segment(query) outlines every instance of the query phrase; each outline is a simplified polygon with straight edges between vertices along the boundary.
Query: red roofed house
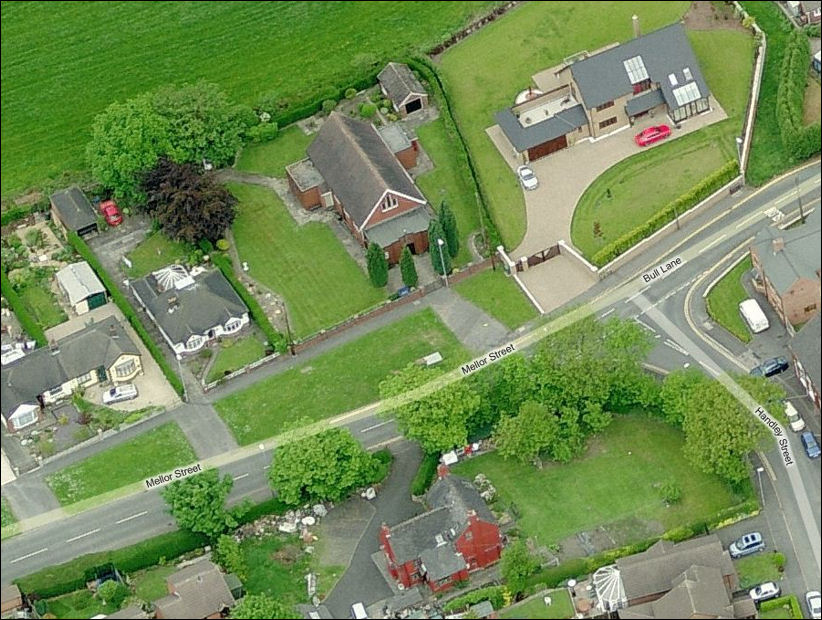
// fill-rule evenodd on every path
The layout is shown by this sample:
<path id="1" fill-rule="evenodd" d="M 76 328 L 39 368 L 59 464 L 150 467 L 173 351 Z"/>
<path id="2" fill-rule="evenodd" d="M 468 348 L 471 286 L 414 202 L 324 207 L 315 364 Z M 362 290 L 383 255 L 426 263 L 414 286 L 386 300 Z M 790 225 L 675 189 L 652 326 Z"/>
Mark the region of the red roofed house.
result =
<path id="1" fill-rule="evenodd" d="M 378 130 L 371 124 L 334 112 L 329 117 L 308 149 L 308 158 L 290 165 L 286 169 L 290 188 L 304 208 L 331 207 L 335 210 L 357 240 L 366 248 L 373 241 L 384 249 L 390 264 L 396 264 L 404 247 L 408 246 L 413 254 L 421 254 L 428 249 L 428 225 L 432 217 L 426 200 L 406 170 L 416 165 L 417 142 L 409 139 L 398 126 L 389 126 Z"/>
<path id="2" fill-rule="evenodd" d="M 469 572 L 489 566 L 499 560 L 503 544 L 500 530 L 495 518 L 473 485 L 467 480 L 450 474 L 445 466 L 441 464 L 438 479 L 425 496 L 429 511 L 390 528 L 383 523 L 379 536 L 381 548 L 385 554 L 389 572 L 403 587 L 408 588 L 420 583 L 427 583 L 433 592 L 446 590 L 455 583 L 468 579 Z"/>

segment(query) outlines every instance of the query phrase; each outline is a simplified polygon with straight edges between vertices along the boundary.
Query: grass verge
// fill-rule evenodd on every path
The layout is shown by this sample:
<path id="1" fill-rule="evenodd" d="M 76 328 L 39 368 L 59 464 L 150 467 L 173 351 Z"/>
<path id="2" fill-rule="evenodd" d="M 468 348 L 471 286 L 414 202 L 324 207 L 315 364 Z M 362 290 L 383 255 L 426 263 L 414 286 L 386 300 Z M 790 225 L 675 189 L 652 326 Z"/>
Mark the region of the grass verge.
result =
<path id="1" fill-rule="evenodd" d="M 707 297 L 706 304 L 709 316 L 716 322 L 744 343 L 749 343 L 752 338 L 750 330 L 739 313 L 739 304 L 746 299 L 748 295 L 741 282 L 743 276 L 752 269 L 752 259 L 748 256 L 736 266 L 714 285 Z"/>
<path id="2" fill-rule="evenodd" d="M 457 284 L 454 288 L 462 297 L 475 304 L 510 329 L 515 328 L 538 316 L 537 311 L 514 281 L 505 276 L 501 268 L 496 270 L 487 270 L 476 274 Z"/>

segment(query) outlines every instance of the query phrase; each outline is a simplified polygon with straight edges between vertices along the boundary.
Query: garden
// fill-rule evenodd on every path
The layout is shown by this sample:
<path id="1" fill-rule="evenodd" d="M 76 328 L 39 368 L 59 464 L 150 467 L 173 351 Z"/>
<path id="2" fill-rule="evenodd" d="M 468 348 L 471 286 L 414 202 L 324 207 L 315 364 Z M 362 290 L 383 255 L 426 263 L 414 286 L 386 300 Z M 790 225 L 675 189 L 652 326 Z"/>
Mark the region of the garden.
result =
<path id="1" fill-rule="evenodd" d="M 739 304 L 749 296 L 742 284 L 742 278 L 752 270 L 752 259 L 747 256 L 718 281 L 709 292 L 706 301 L 707 311 L 711 318 L 744 343 L 749 343 L 752 338 L 751 331 L 742 318 L 739 309 Z"/>
<path id="2" fill-rule="evenodd" d="M 130 267 L 124 265 L 125 271 L 129 278 L 135 279 L 144 277 L 157 270 L 172 264 L 186 264 L 195 248 L 184 242 L 172 240 L 167 236 L 158 230 L 150 233 L 136 248 L 125 256 L 131 263 Z"/>

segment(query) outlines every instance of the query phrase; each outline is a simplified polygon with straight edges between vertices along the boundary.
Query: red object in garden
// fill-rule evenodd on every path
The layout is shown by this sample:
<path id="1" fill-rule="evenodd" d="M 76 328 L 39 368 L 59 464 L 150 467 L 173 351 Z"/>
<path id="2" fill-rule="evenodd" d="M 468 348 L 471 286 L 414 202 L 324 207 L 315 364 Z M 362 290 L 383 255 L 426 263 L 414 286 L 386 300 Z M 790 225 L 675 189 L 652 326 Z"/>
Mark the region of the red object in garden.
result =
<path id="1" fill-rule="evenodd" d="M 122 223 L 123 217 L 116 203 L 112 200 L 107 200 L 100 203 L 99 207 L 101 212 L 109 226 L 115 227 Z"/>

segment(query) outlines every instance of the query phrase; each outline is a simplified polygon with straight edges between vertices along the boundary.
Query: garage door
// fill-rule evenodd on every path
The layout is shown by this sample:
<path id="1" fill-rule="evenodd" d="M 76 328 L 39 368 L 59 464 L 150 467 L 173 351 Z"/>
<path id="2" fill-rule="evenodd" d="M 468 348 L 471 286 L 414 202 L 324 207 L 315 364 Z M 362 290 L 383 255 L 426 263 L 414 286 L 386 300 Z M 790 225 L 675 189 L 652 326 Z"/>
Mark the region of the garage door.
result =
<path id="1" fill-rule="evenodd" d="M 533 161 L 546 156 L 554 152 L 562 149 L 568 147 L 566 135 L 562 135 L 554 139 L 531 148 L 528 151 L 529 161 Z"/>

